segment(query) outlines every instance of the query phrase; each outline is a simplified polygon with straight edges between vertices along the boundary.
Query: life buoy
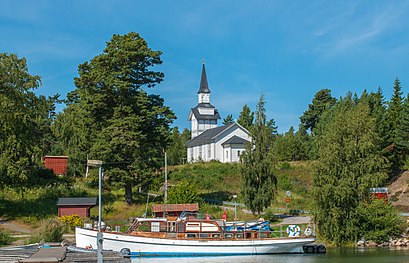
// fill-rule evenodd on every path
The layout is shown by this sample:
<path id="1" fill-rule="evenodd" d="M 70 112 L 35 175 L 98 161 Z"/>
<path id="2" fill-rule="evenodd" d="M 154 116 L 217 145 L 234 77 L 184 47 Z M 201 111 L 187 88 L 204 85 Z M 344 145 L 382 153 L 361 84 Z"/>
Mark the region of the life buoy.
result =
<path id="1" fill-rule="evenodd" d="M 289 237 L 299 237 L 300 235 L 301 230 L 300 229 L 297 225 L 289 225 L 287 228 L 287 233 Z"/>

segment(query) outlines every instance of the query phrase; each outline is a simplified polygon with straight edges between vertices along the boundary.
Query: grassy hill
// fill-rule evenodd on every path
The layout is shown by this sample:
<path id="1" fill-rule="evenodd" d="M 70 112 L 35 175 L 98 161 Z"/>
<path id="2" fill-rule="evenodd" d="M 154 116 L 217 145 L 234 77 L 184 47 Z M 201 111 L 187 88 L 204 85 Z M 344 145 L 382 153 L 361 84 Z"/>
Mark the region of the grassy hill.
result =
<path id="1" fill-rule="evenodd" d="M 170 184 L 176 184 L 178 181 L 185 180 L 196 184 L 200 190 L 202 197 L 208 199 L 214 199 L 222 201 L 233 201 L 233 194 L 238 196 L 237 202 L 241 202 L 240 192 L 241 180 L 239 164 L 225 164 L 217 162 L 211 162 L 209 163 L 198 163 L 172 167 L 169 170 L 169 176 Z M 275 173 L 278 180 L 277 191 L 277 197 L 273 204 L 273 208 L 285 208 L 286 191 L 291 191 L 291 201 L 289 205 L 291 209 L 297 209 L 306 210 L 311 209 L 310 195 L 310 191 L 312 183 L 312 165 L 308 162 L 278 163 Z"/>

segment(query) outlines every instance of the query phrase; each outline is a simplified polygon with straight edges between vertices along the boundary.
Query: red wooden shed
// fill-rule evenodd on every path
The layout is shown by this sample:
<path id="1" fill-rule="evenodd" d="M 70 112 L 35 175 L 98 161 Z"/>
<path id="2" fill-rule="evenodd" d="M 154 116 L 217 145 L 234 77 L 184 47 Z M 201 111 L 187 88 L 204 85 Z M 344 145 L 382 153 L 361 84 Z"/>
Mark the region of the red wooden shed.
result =
<path id="1" fill-rule="evenodd" d="M 90 217 L 90 209 L 96 205 L 98 204 L 98 199 L 95 197 L 87 197 L 85 198 L 59 198 L 57 202 L 58 212 L 58 217 L 65 216 L 73 215 L 77 215 L 81 217 Z"/>
<path id="2" fill-rule="evenodd" d="M 163 217 L 164 210 L 166 209 L 166 215 L 171 216 L 178 216 L 184 211 L 191 212 L 193 213 L 198 211 L 199 207 L 198 203 L 193 203 L 195 204 L 165 204 L 167 205 L 161 204 L 153 204 L 152 206 L 152 210 L 154 214 L 154 217 Z"/>
<path id="3" fill-rule="evenodd" d="M 47 168 L 53 170 L 54 174 L 59 175 L 66 175 L 68 162 L 68 156 L 44 156 L 43 161 L 44 159 L 44 164 L 45 168 Z"/>

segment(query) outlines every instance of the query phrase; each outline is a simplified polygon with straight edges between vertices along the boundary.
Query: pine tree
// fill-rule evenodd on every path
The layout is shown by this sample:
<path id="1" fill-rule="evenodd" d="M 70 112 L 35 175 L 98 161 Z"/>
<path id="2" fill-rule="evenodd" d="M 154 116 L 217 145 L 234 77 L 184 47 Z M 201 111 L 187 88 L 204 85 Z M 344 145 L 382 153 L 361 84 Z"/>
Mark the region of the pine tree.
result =
<path id="1" fill-rule="evenodd" d="M 276 194 L 277 179 L 273 172 L 275 162 L 273 158 L 272 150 L 273 142 L 273 136 L 274 120 L 267 121 L 266 114 L 264 97 L 261 96 L 257 106 L 256 116 L 252 131 L 252 142 L 247 145 L 246 150 L 241 156 L 242 164 L 241 168 L 242 186 L 241 192 L 246 206 L 254 213 L 260 214 L 265 208 L 269 207 L 271 203 L 274 199 Z"/>
<path id="2" fill-rule="evenodd" d="M 396 150 L 397 144 L 397 140 L 398 124 L 402 114 L 402 107 L 403 101 L 401 89 L 401 84 L 398 78 L 395 79 L 393 90 L 394 90 L 393 95 L 388 105 L 388 120 L 389 130 L 388 134 L 389 142 L 389 146 L 387 147 L 387 151 L 388 157 L 392 164 L 392 171 L 398 171 L 401 165 L 401 161 L 400 156 L 401 157 L 397 149 Z"/>
<path id="3" fill-rule="evenodd" d="M 234 123 L 233 115 L 231 114 L 230 114 L 225 117 L 227 118 L 224 118 L 222 123 L 224 124 L 222 125 L 228 125 Z"/>
<path id="4" fill-rule="evenodd" d="M 250 130 L 253 124 L 254 118 L 254 112 L 252 112 L 247 104 L 245 104 L 242 109 L 242 111 L 241 111 L 237 122 L 242 126 L 248 130 Z"/>
<path id="5" fill-rule="evenodd" d="M 400 116 L 401 116 L 403 99 L 402 97 L 401 84 L 398 78 L 396 78 L 394 84 L 393 91 L 394 89 L 393 95 L 389 103 L 388 112 L 388 121 L 390 126 L 392 142 L 395 142 L 394 138 L 396 134 L 397 127 Z"/>
<path id="6" fill-rule="evenodd" d="M 409 94 L 408 94 L 403 104 L 401 115 L 401 117 L 398 122 L 396 134 L 396 143 L 400 158 L 405 164 L 407 170 L 409 167 Z"/>
<path id="7" fill-rule="evenodd" d="M 170 125 L 175 118 L 174 113 L 164 104 L 164 100 L 158 95 L 147 93 L 146 89 L 152 88 L 163 80 L 164 73 L 152 70 L 153 66 L 162 64 L 160 51 L 155 51 L 149 48 L 147 42 L 137 33 L 132 32 L 124 35 L 114 35 L 102 53 L 89 61 L 79 65 L 79 77 L 75 78 L 75 84 L 77 88 L 68 95 L 68 109 L 81 105 L 72 111 L 82 113 L 79 117 L 86 121 L 86 129 L 70 117 L 60 117 L 61 121 L 69 121 L 76 124 L 76 128 L 66 126 L 62 139 L 68 140 L 66 144 L 74 146 L 82 146 L 85 140 L 89 139 L 89 157 L 93 159 L 99 159 L 108 164 L 105 168 L 105 172 L 108 182 L 125 188 L 125 199 L 127 203 L 132 203 L 132 190 L 134 186 L 145 188 L 149 187 L 153 171 L 163 165 L 164 152 L 169 141 Z M 66 136 L 70 130 L 80 133 Z"/>
<path id="8" fill-rule="evenodd" d="M 332 107 L 336 103 L 336 99 L 331 96 L 331 90 L 327 89 L 324 89 L 317 92 L 314 97 L 311 104 L 309 104 L 308 108 L 303 114 L 300 118 L 301 123 L 307 131 L 309 129 L 313 133 L 316 126 L 319 121 L 320 117 L 324 112 L 326 110 Z"/>

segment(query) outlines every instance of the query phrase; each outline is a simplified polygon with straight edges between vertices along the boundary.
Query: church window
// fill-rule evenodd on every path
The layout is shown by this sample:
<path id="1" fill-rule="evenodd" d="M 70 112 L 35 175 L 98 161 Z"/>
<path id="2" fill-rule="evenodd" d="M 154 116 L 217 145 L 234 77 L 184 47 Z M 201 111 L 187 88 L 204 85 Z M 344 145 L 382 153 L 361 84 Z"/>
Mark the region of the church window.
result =
<path id="1" fill-rule="evenodd" d="M 208 152 L 208 158 L 211 158 L 211 146 L 209 145 L 207 146 Z"/>
<path id="2" fill-rule="evenodd" d="M 237 151 L 237 156 L 240 157 L 240 151 Z"/>
<path id="3" fill-rule="evenodd" d="M 199 156 L 198 154 L 199 158 L 202 158 L 202 146 L 200 146 L 199 149 Z"/>
<path id="4" fill-rule="evenodd" d="M 226 159 L 230 158 L 228 156 L 228 151 L 226 151 Z"/>

